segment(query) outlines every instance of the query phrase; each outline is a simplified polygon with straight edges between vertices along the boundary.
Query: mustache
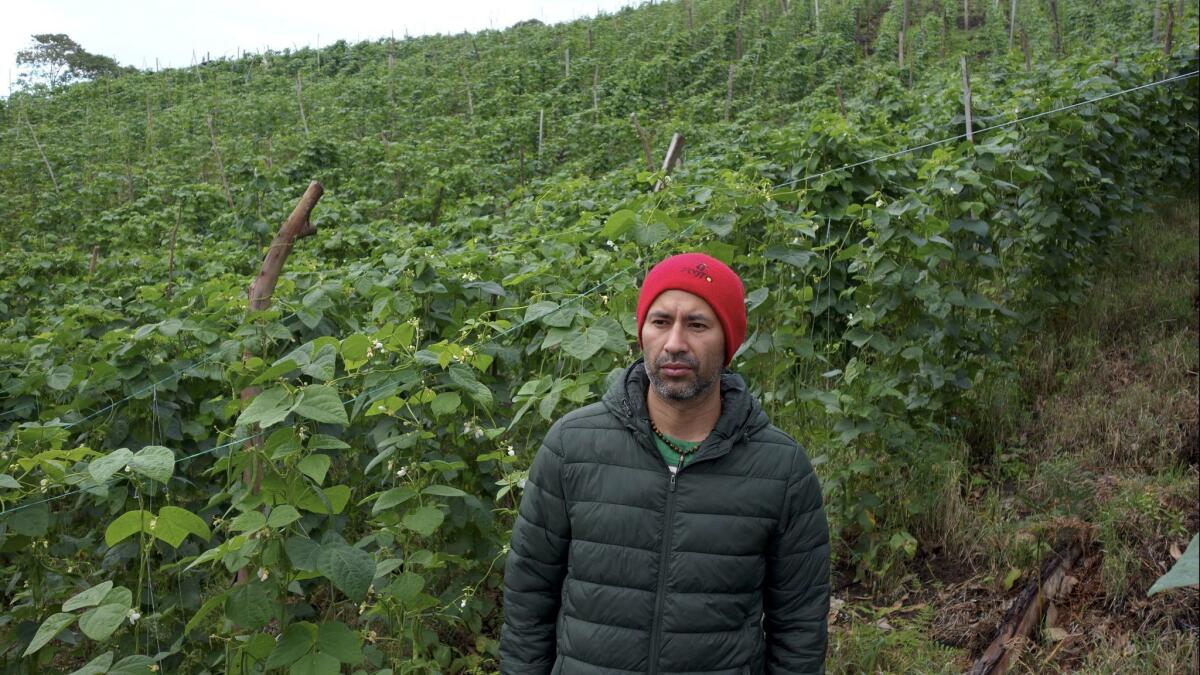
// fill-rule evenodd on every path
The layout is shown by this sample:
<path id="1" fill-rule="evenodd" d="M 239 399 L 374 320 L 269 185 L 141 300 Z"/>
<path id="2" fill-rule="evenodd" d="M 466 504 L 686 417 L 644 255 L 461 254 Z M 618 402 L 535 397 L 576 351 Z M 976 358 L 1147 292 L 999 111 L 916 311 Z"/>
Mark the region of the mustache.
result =
<path id="1" fill-rule="evenodd" d="M 668 364 L 680 364 L 685 365 L 694 370 L 699 370 L 699 363 L 694 357 L 686 355 L 681 355 L 675 356 L 668 354 L 664 354 L 655 360 L 654 365 L 656 369 L 660 369 Z"/>

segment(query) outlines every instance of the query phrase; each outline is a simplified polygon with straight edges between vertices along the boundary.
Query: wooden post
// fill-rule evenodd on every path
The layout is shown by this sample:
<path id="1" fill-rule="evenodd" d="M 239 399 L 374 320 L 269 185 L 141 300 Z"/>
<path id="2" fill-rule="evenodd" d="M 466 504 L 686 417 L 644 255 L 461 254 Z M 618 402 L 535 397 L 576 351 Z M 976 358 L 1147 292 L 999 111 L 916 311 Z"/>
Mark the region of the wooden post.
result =
<path id="1" fill-rule="evenodd" d="M 963 30 L 965 31 L 969 30 L 969 0 L 963 0 Z"/>
<path id="2" fill-rule="evenodd" d="M 591 25 L 589 25 L 587 31 L 587 48 L 589 52 L 593 49 L 593 30 Z"/>
<path id="3" fill-rule="evenodd" d="M 686 8 L 687 9 L 688 27 L 689 32 L 694 29 L 694 18 L 693 5 L 691 0 L 685 0 Z"/>
<path id="4" fill-rule="evenodd" d="M 1008 41 L 1008 50 L 1012 51 L 1018 4 L 1018 0 L 1011 0 L 1010 19 L 1010 23 Z"/>
<path id="5" fill-rule="evenodd" d="M 656 183 L 653 191 L 657 192 L 665 187 L 665 178 L 671 174 L 674 169 L 682 164 L 682 153 L 684 145 L 684 137 L 678 133 L 673 134 L 673 135 L 666 154 L 663 161 L 661 171 L 665 176 Z"/>
<path id="6" fill-rule="evenodd" d="M 544 108 L 539 110 L 538 135 L 538 148 L 537 153 L 539 157 L 542 155 L 544 146 Z"/>
<path id="7" fill-rule="evenodd" d="M 1167 8 L 1164 45 L 1163 46 L 1163 52 L 1164 56 L 1170 57 L 1172 50 L 1173 34 L 1174 12 L 1173 8 L 1169 4 Z"/>
<path id="8" fill-rule="evenodd" d="M 147 154 L 153 153 L 153 121 L 150 95 L 147 91 L 146 100 L 146 113 L 147 117 L 146 130 L 146 138 Z"/>
<path id="9" fill-rule="evenodd" d="M 973 143 L 973 133 L 971 95 L 968 67 L 965 55 L 960 57 L 963 87 L 963 103 L 964 107 L 966 135 L 968 142 Z"/>
<path id="10" fill-rule="evenodd" d="M 564 56 L 564 78 L 569 79 L 570 77 L 570 48 L 566 46 Z"/>
<path id="11" fill-rule="evenodd" d="M 234 204 L 219 149 L 213 121 L 211 113 L 205 117 L 209 131 L 212 149 L 217 162 L 222 181 L 223 187 L 227 201 L 228 209 L 234 210 Z"/>
<path id="12" fill-rule="evenodd" d="M 834 84 L 839 105 L 840 114 L 844 117 L 846 116 L 846 110 L 842 90 L 840 86 L 840 82 Z"/>
<path id="13" fill-rule="evenodd" d="M 100 245 L 94 245 L 91 252 L 88 271 L 89 276 L 94 274 L 97 266 L 100 249 Z"/>
<path id="14" fill-rule="evenodd" d="M 470 82 L 465 72 L 465 69 L 460 62 L 459 67 L 460 73 L 463 79 L 464 85 L 466 91 L 468 107 L 468 117 L 472 119 L 474 112 L 472 91 Z"/>
<path id="15" fill-rule="evenodd" d="M 814 12 L 814 16 L 815 30 L 819 35 L 820 31 L 820 13 L 819 0 L 813 0 Z"/>
<path id="16" fill-rule="evenodd" d="M 304 132 L 306 136 L 309 134 L 309 126 L 308 128 L 302 97 L 302 87 L 300 75 L 301 74 L 297 73 L 296 80 L 296 95 L 298 103 L 300 115 L 302 121 Z"/>
<path id="17" fill-rule="evenodd" d="M 1049 4 L 1053 25 L 1053 36 L 1056 55 L 1060 56 L 1063 54 L 1063 50 L 1060 27 L 1057 9 L 1057 0 L 1049 0 Z"/>
<path id="18" fill-rule="evenodd" d="M 394 108 L 395 106 L 393 74 L 395 65 L 394 32 L 389 39 L 389 47 L 387 72 L 388 86 L 388 96 L 389 104 Z"/>
<path id="19" fill-rule="evenodd" d="M 168 268 L 168 278 L 164 294 L 168 298 L 172 296 L 173 282 L 173 269 L 176 247 L 177 234 L 181 220 L 181 204 L 177 203 L 176 221 L 171 235 Z"/>
<path id="20" fill-rule="evenodd" d="M 36 133 L 26 112 L 24 115 L 26 124 L 32 139 L 41 157 L 51 179 L 55 192 L 59 192 L 59 186 L 55 175 L 42 146 L 36 135 Z"/>
<path id="21" fill-rule="evenodd" d="M 642 146 L 644 160 L 648 171 L 654 171 L 653 161 L 651 156 L 650 141 L 649 135 L 641 125 L 638 120 L 635 112 L 630 115 L 631 123 L 634 127 Z"/>
<path id="22" fill-rule="evenodd" d="M 1031 49 L 1027 33 L 1022 22 L 1019 26 L 1021 37 L 1021 43 L 1024 59 L 1025 72 L 1031 72 Z"/>
<path id="23" fill-rule="evenodd" d="M 742 20 L 744 9 L 744 4 L 745 0 L 738 0 L 736 7 L 735 32 L 735 61 L 741 59 L 742 55 Z"/>
<path id="24" fill-rule="evenodd" d="M 270 245 L 261 265 L 259 273 L 249 287 L 247 313 L 251 314 L 265 310 L 270 306 L 274 290 L 285 262 L 297 240 L 313 235 L 316 231 L 309 218 L 312 211 L 323 195 L 323 189 L 319 182 L 312 181 L 289 217 L 284 223 Z M 260 493 L 262 478 L 262 467 L 256 457 L 253 462 L 243 470 L 243 481 L 254 495 Z M 240 395 L 243 404 L 248 404 L 261 390 L 255 386 L 243 388 Z M 244 446 L 250 452 L 256 452 L 264 444 L 261 435 L 257 435 Z M 245 583 L 249 578 L 248 568 L 244 567 L 237 572 L 237 583 Z M 255 355 L 247 348 L 243 353 L 243 362 L 249 361 Z"/>
<path id="25" fill-rule="evenodd" d="M 1151 41 L 1157 43 L 1159 39 L 1161 20 L 1162 5 L 1161 0 L 1153 0 L 1154 4 L 1154 10 L 1152 32 Z"/>
<path id="26" fill-rule="evenodd" d="M 898 67 L 903 70 L 905 63 L 906 29 L 907 25 L 908 9 L 909 5 L 908 0 L 903 0 L 902 11 L 901 24 L 898 36 Z"/>
<path id="27" fill-rule="evenodd" d="M 599 67 L 597 63 L 594 67 L 592 90 L 594 120 L 598 122 L 598 73 Z"/>
<path id="28" fill-rule="evenodd" d="M 727 95 L 724 110 L 723 120 L 728 123 L 730 120 L 733 92 L 735 69 L 734 63 L 731 62 L 728 67 L 727 90 Z"/>
<path id="29" fill-rule="evenodd" d="M 519 147 L 519 177 L 521 186 L 525 187 L 525 153 L 523 145 Z"/>

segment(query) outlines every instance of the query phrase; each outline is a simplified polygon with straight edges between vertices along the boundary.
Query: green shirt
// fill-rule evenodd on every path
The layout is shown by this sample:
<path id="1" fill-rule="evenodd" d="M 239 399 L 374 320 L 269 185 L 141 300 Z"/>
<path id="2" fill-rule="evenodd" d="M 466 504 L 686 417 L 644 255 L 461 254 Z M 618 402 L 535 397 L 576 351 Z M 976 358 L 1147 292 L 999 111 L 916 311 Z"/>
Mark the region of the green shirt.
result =
<path id="1" fill-rule="evenodd" d="M 680 466 L 680 455 L 676 452 L 654 433 L 654 438 L 657 446 L 671 472 L 675 473 Z M 673 444 L 686 450 L 690 450 L 701 443 L 702 441 L 693 442 L 681 440 L 671 436 L 667 436 Z M 695 453 L 690 453 L 686 456 L 685 463 L 693 457 Z"/>

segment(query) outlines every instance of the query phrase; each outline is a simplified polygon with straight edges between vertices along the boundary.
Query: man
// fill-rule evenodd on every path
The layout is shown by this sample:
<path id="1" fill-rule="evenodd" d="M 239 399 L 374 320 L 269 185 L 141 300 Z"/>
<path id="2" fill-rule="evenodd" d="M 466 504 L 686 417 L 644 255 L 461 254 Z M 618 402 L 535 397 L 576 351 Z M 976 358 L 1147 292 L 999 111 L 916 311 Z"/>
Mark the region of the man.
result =
<path id="1" fill-rule="evenodd" d="M 643 358 L 624 370 L 601 401 L 572 412 L 553 424 L 531 467 L 505 566 L 501 669 L 504 675 L 621 673 L 735 675 L 824 673 L 827 634 L 829 543 L 819 486 L 808 459 L 796 442 L 771 424 L 740 376 L 724 370 L 745 337 L 746 321 L 743 284 L 728 266 L 708 256 L 694 253 L 669 257 L 649 271 L 638 296 L 637 327 Z"/>

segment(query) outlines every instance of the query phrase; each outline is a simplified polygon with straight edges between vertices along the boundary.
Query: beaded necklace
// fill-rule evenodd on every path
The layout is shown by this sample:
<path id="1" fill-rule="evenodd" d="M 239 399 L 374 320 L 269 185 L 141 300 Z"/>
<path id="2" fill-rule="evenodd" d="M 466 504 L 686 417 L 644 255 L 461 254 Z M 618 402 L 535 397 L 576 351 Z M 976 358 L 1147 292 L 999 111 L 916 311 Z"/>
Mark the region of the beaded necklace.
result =
<path id="1" fill-rule="evenodd" d="M 670 448 L 679 455 L 684 456 L 695 451 L 700 446 L 699 442 L 687 450 L 677 445 L 662 432 L 661 432 L 651 417 L 650 425 L 656 436 L 661 440 Z"/>

